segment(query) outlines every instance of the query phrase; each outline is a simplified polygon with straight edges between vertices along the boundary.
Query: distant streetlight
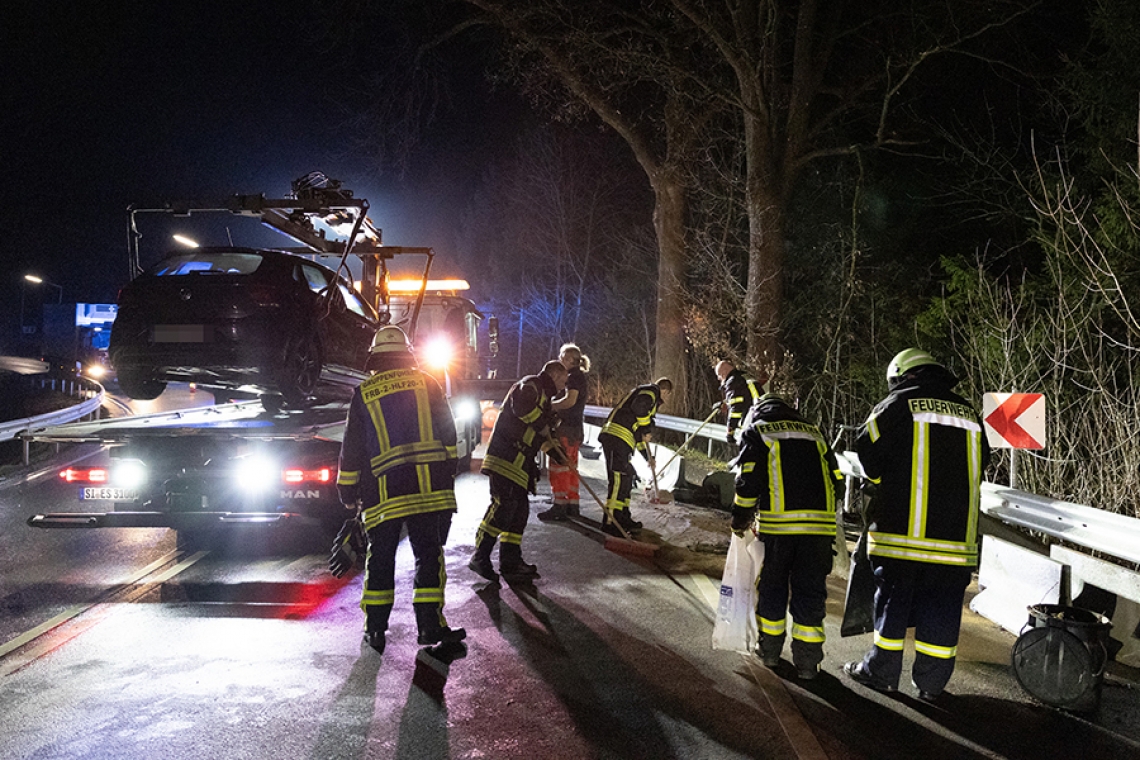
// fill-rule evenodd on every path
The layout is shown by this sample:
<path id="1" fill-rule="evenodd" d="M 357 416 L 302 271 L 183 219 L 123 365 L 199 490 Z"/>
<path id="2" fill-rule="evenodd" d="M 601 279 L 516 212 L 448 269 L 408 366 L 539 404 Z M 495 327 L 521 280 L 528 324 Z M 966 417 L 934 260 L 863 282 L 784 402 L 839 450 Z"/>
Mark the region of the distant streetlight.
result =
<path id="1" fill-rule="evenodd" d="M 192 248 L 196 248 L 200 247 L 198 242 L 186 236 L 179 234 L 175 234 L 171 236 L 175 241 L 185 246 Z"/>
<path id="2" fill-rule="evenodd" d="M 20 324 L 22 333 L 28 332 L 25 322 L 25 303 L 26 287 L 25 282 L 30 282 L 37 285 L 43 284 L 53 287 L 57 289 L 57 303 L 62 303 L 62 296 L 63 288 L 59 285 L 33 274 L 25 274 L 23 280 L 21 290 L 21 303 Z"/>

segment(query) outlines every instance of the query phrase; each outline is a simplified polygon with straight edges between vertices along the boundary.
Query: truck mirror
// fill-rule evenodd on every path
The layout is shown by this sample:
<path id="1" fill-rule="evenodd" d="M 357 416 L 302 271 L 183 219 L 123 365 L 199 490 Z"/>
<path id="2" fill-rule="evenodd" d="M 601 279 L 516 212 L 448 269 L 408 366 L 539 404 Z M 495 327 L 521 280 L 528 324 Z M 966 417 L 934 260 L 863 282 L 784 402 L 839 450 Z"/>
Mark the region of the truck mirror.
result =
<path id="1" fill-rule="evenodd" d="M 498 351 L 499 325 L 497 317 L 491 315 L 488 320 L 489 343 L 490 351 L 493 356 L 497 355 Z"/>

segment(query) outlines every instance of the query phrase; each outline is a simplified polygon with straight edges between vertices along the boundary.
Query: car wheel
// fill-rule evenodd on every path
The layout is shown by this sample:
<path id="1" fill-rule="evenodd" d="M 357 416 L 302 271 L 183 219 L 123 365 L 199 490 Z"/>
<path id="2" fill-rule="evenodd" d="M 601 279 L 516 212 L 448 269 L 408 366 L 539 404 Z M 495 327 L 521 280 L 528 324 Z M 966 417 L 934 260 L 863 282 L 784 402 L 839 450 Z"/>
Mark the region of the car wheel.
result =
<path id="1" fill-rule="evenodd" d="M 157 380 L 139 373 L 119 371 L 118 376 L 118 384 L 123 393 L 134 400 L 153 400 L 163 393 L 167 386 L 165 382 Z"/>
<path id="2" fill-rule="evenodd" d="M 259 397 L 262 407 L 267 413 L 274 414 L 281 412 L 285 405 L 285 400 L 281 395 L 273 394 L 264 394 Z"/>
<path id="3" fill-rule="evenodd" d="M 278 379 L 278 389 L 289 405 L 295 407 L 303 405 L 307 397 L 312 394 L 318 383 L 323 366 L 320 348 L 316 335 L 310 332 L 306 335 L 290 343 Z"/>

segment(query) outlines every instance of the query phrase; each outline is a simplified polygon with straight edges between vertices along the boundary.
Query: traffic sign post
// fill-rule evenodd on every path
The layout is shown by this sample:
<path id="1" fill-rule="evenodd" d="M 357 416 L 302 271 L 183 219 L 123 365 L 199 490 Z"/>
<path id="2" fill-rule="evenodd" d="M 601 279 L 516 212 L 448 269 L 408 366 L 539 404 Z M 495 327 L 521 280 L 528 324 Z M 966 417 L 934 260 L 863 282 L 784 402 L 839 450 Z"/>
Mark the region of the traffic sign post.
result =
<path id="1" fill-rule="evenodd" d="M 1046 440 L 1045 409 L 1045 399 L 1043 394 L 1029 393 L 988 393 L 983 395 L 983 421 L 990 448 L 1010 448 L 1010 486 L 1016 488 L 1016 449 L 1044 449 Z"/>

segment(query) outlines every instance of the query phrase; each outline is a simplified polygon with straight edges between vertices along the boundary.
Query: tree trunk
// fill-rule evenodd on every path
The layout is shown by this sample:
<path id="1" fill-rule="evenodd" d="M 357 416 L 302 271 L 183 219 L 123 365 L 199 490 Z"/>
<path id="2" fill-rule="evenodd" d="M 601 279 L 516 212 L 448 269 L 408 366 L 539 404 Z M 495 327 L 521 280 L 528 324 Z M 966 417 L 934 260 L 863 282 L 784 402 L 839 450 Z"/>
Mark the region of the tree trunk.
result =
<path id="1" fill-rule="evenodd" d="M 666 412 L 670 414 L 684 414 L 687 409 L 686 399 L 685 340 L 683 305 L 683 289 L 685 273 L 685 255 L 687 199 L 687 189 L 678 169 L 663 169 L 649 175 L 655 196 L 654 223 L 659 249 L 654 379 L 667 376 L 674 384 L 673 394 Z"/>
<path id="2" fill-rule="evenodd" d="M 749 209 L 749 260 L 747 294 L 745 303 L 747 332 L 747 362 L 750 367 L 770 368 L 778 365 L 782 359 L 779 332 L 781 318 L 784 275 L 785 231 L 784 209 L 780 198 L 758 181 L 756 188 L 750 181 L 747 202 Z"/>

